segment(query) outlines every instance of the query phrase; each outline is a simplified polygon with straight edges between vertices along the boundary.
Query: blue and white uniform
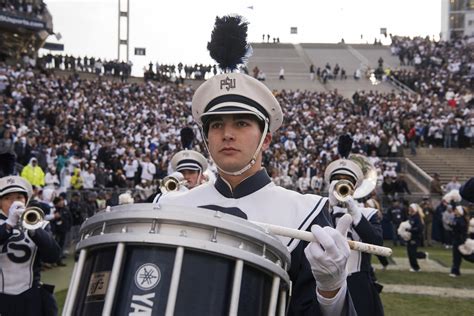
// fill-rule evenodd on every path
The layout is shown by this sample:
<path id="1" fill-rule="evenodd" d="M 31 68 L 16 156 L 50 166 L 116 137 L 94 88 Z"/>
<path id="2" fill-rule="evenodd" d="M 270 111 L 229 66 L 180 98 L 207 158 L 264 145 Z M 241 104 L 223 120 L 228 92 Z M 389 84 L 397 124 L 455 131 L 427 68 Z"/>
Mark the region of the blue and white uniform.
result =
<path id="1" fill-rule="evenodd" d="M 358 315 L 373 315 L 375 316 L 384 315 L 383 306 L 372 275 L 371 258 L 370 254 L 352 250 L 347 263 L 348 279 L 347 277 L 348 288 Z M 348 238 L 352 240 L 377 245 L 383 245 L 383 236 L 381 224 L 377 209 L 360 207 L 362 215 L 360 222 L 355 227 L 353 224 L 348 233 Z M 333 217 L 335 221 L 348 212 L 345 208 L 333 207 Z"/>
<path id="2" fill-rule="evenodd" d="M 48 293 L 43 292 L 48 290 L 42 288 L 40 281 L 40 275 L 41 261 L 49 263 L 54 263 L 59 260 L 60 250 L 51 233 L 49 226 L 49 222 L 45 222 L 42 228 L 31 231 L 24 232 L 16 228 L 9 230 L 5 222 L 8 218 L 1 212 L 0 218 L 0 315 L 50 315 L 51 308 L 55 309 L 56 307 L 50 304 L 55 302 L 53 297 L 48 297 Z"/>
<path id="3" fill-rule="evenodd" d="M 232 191 L 230 186 L 224 179 L 219 176 L 215 183 L 206 183 L 187 192 L 165 195 L 160 199 L 159 204 L 193 207 L 223 211 L 250 220 L 308 231 L 313 224 L 324 226 L 332 225 L 332 221 L 327 209 L 327 199 L 319 196 L 310 194 L 304 195 L 285 189 L 274 184 L 264 169 L 258 172 L 244 180 Z M 308 261 L 304 252 L 307 242 L 280 236 L 278 237 L 291 253 L 291 265 L 289 273 L 292 284 L 292 297 L 287 315 L 356 315 L 345 283 L 334 298 L 327 299 L 319 295 L 316 290 L 316 284 Z"/>

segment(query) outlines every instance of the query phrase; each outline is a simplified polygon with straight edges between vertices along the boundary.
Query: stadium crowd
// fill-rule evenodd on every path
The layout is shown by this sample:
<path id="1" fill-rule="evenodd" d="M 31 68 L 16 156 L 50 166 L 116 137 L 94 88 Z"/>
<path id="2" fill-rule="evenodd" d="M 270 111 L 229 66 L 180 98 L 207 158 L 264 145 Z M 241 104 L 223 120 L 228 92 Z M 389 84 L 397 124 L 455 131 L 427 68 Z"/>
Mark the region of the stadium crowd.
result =
<path id="1" fill-rule="evenodd" d="M 190 86 L 151 81 L 132 83 L 114 81 L 106 76 L 99 79 L 83 79 L 76 74 L 63 78 L 50 71 L 38 71 L 25 66 L 0 64 L 0 143 L 1 175 L 19 174 L 28 179 L 37 189 L 36 198 L 53 205 L 59 196 L 71 203 L 72 195 L 65 193 L 80 190 L 84 193 L 80 203 L 89 203 L 86 214 L 77 215 L 77 224 L 105 206 L 118 204 L 118 195 L 114 188 L 122 190 L 133 189 L 135 201 L 144 201 L 156 190 L 158 181 L 169 173 L 169 161 L 173 154 L 182 149 L 180 134 L 181 128 L 190 127 L 195 135 L 194 148 L 200 152 L 205 152 L 199 128 L 193 123 L 190 107 L 193 90 Z M 350 133 L 354 140 L 353 151 L 368 155 L 377 168 L 383 195 L 391 198 L 410 193 L 404 179 L 398 175 L 396 164 L 384 161 L 384 157 L 400 157 L 407 148 L 415 155 L 417 146 L 471 147 L 474 142 L 474 119 L 470 109 L 472 102 L 469 90 L 457 89 L 455 95 L 456 103 L 452 104 L 447 97 L 424 89 L 416 96 L 401 92 L 384 94 L 374 91 L 357 91 L 350 100 L 343 97 L 335 91 L 329 92 L 292 91 L 284 90 L 274 92 L 285 113 L 285 121 L 282 129 L 276 133 L 272 147 L 264 154 L 264 163 L 276 184 L 305 193 L 318 193 L 325 190 L 323 176 L 326 165 L 337 157 L 337 138 L 344 133 Z M 79 64 L 62 59 L 56 63 L 55 56 L 46 68 L 74 69 Z M 414 43 L 406 40 L 399 43 L 399 53 L 405 46 L 412 48 Z M 92 58 L 82 60 L 85 68 L 92 72 Z"/>
<path id="2" fill-rule="evenodd" d="M 43 14 L 46 4 L 41 0 L 0 0 L 0 9 L 4 11 L 11 12 L 17 14 L 24 14 L 34 16 L 40 16 Z"/>
<path id="3" fill-rule="evenodd" d="M 398 55 L 401 66 L 406 65 L 413 66 L 415 70 L 410 70 L 404 69 L 392 72 L 395 78 L 402 82 L 415 91 L 427 96 L 435 96 L 440 99 L 448 101 L 450 106 L 455 107 L 459 104 L 466 103 L 470 101 L 472 97 L 472 78 L 474 74 L 474 57 L 472 53 L 472 39 L 466 38 L 449 41 L 434 41 L 427 38 L 416 37 L 412 39 L 405 37 L 398 37 L 394 36 L 392 40 L 391 50 L 394 55 Z"/>

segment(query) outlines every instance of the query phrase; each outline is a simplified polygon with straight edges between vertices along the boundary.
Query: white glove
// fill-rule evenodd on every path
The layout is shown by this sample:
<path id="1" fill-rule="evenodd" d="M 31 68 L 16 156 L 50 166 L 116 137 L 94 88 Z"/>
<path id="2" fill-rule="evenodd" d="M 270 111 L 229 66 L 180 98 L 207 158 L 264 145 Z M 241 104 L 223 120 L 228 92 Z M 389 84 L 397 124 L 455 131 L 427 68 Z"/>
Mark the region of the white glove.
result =
<path id="1" fill-rule="evenodd" d="M 330 206 L 338 206 L 340 202 L 337 200 L 333 193 L 334 192 L 334 188 L 336 184 L 339 181 L 332 181 L 330 184 L 328 191 L 329 193 L 329 202 Z"/>
<path id="2" fill-rule="evenodd" d="M 9 209 L 8 218 L 5 222 L 6 222 L 9 226 L 14 227 L 16 226 L 21 216 L 25 209 L 25 205 L 24 203 L 19 201 L 14 201 L 16 202 L 13 202 Z"/>
<path id="3" fill-rule="evenodd" d="M 333 291 L 341 288 L 346 280 L 347 275 L 346 266 L 347 261 L 350 254 L 350 249 L 348 244 L 346 235 L 348 230 L 351 225 L 352 220 L 350 214 L 346 214 L 339 219 L 336 229 L 326 226 L 324 228 L 318 225 L 313 225 L 311 230 L 317 242 L 311 242 L 305 249 L 306 256 L 311 266 L 312 272 L 316 281 L 317 289 L 325 291 Z"/>
<path id="4" fill-rule="evenodd" d="M 361 220 L 362 217 L 362 213 L 359 206 L 357 204 L 353 199 L 352 197 L 348 197 L 348 198 L 345 203 L 346 203 L 347 208 L 348 212 L 352 217 L 354 226 L 357 226 Z"/>

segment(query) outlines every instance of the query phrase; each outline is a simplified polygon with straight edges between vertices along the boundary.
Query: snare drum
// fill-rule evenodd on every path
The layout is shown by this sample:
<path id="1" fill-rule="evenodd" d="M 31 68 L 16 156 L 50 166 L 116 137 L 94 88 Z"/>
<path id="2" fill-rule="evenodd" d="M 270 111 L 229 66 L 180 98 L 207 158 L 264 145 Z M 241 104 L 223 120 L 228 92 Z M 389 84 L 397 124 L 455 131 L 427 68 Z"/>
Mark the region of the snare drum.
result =
<path id="1" fill-rule="evenodd" d="M 287 272 L 290 262 L 290 254 L 278 238 L 265 232 L 264 229 L 238 217 L 205 209 L 187 208 L 153 204 L 132 204 L 114 207 L 108 212 L 102 211 L 86 221 L 81 228 L 81 239 L 77 246 L 79 258 L 75 266 L 64 308 L 64 315 L 259 315 L 285 315 L 290 283 Z"/>

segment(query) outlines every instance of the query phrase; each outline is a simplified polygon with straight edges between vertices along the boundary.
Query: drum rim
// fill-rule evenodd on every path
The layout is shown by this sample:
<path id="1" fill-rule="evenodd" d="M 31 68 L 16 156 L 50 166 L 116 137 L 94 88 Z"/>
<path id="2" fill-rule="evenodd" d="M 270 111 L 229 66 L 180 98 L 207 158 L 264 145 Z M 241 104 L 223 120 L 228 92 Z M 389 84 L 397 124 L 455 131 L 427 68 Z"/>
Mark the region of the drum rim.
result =
<path id="1" fill-rule="evenodd" d="M 81 242 L 86 235 L 92 231 L 96 231 L 102 227 L 104 223 L 120 224 L 130 222 L 137 220 L 148 221 L 153 219 L 171 222 L 180 222 L 196 224 L 196 217 L 200 226 L 217 228 L 225 232 L 229 232 L 255 240 L 260 242 L 271 248 L 279 258 L 285 259 L 289 267 L 291 260 L 291 256 L 286 246 L 274 235 L 268 232 L 263 228 L 245 219 L 218 211 L 208 210 L 208 209 L 170 205 L 161 206 L 158 204 L 145 203 L 133 204 L 115 206 L 110 208 L 110 211 L 102 211 L 87 219 L 80 228 Z M 157 216 L 150 217 L 150 212 L 156 212 Z M 193 214 L 195 218 L 190 218 L 188 214 Z M 155 235 L 150 233 L 142 235 L 150 236 Z"/>
<path id="2" fill-rule="evenodd" d="M 174 236 L 162 236 L 154 233 L 155 242 L 149 240 L 144 242 L 145 236 L 150 240 L 149 234 L 135 234 L 109 233 L 111 234 L 98 235 L 92 236 L 79 242 L 76 248 L 77 252 L 85 248 L 88 252 L 98 248 L 114 246 L 120 243 L 124 243 L 126 247 L 134 244 L 139 245 L 162 246 L 177 249 L 177 247 L 183 247 L 185 251 L 190 250 L 200 252 L 207 254 L 220 254 L 233 260 L 243 260 L 244 262 L 273 273 L 282 279 L 289 287 L 290 281 L 288 273 L 283 266 L 285 263 L 283 262 L 279 265 L 265 257 L 257 254 L 226 245 L 214 243 L 210 241 L 191 239 L 186 237 Z M 206 247 L 201 247 L 204 242 Z"/>

